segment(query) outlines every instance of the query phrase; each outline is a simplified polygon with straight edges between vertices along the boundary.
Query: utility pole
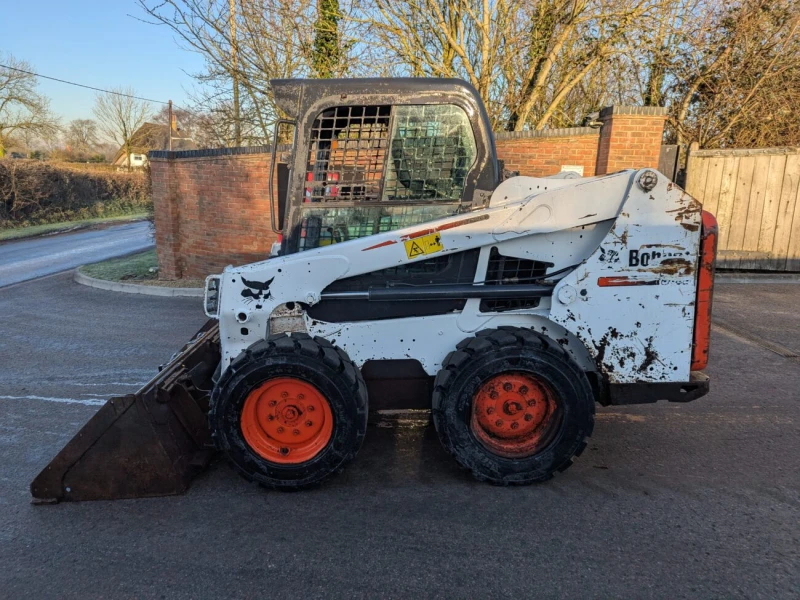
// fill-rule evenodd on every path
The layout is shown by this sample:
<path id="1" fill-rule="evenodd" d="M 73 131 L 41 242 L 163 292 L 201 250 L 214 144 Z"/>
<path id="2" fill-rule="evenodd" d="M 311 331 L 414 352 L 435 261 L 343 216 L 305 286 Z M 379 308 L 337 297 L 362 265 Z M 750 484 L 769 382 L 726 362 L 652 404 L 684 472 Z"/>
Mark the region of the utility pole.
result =
<path id="1" fill-rule="evenodd" d="M 238 54 L 238 49 L 236 27 L 236 0 L 229 0 L 230 12 L 230 27 L 232 66 L 233 96 L 234 122 L 234 134 L 236 146 L 241 146 L 240 102 L 239 93 Z"/>
<path id="2" fill-rule="evenodd" d="M 173 120 L 173 104 L 171 98 L 168 102 L 168 150 L 172 152 L 172 142 Z"/>

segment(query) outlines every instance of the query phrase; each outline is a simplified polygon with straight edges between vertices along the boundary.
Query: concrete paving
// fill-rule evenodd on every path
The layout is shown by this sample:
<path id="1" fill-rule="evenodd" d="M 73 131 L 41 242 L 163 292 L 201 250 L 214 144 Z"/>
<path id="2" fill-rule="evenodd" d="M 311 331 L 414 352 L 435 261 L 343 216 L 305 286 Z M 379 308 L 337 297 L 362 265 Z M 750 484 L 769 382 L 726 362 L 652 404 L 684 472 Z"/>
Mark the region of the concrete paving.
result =
<path id="1" fill-rule="evenodd" d="M 38 237 L 0 244 L 0 288 L 5 286 L 74 268 L 81 265 L 100 261 L 150 248 L 154 243 L 150 233 L 150 224 L 144 221 L 99 229 Z"/>
<path id="2" fill-rule="evenodd" d="M 716 285 L 713 309 L 713 321 L 721 327 L 736 334 L 754 344 L 788 354 L 800 357 L 800 285 L 789 283 L 778 284 Z"/>
<path id="3" fill-rule="evenodd" d="M 105 395 L 130 390 L 148 378 L 204 321 L 199 300 L 126 295 L 79 286 L 64 274 L 0 290 L 3 333 L 0 354 L 0 597 L 17 598 L 384 598 L 630 597 L 635 598 L 795 598 L 800 596 L 800 363 L 753 342 L 768 334 L 777 345 L 792 346 L 800 312 L 797 295 L 774 286 L 730 285 L 717 289 L 717 316 L 739 322 L 750 338 L 718 328 L 712 336 L 712 394 L 693 403 L 601 408 L 591 445 L 573 467 L 550 483 L 524 488 L 497 488 L 472 481 L 442 450 L 426 420 L 370 428 L 362 453 L 347 471 L 318 490 L 292 494 L 268 492 L 248 484 L 218 460 L 183 497 L 43 506 L 30 506 L 27 484 L 89 417 Z"/>

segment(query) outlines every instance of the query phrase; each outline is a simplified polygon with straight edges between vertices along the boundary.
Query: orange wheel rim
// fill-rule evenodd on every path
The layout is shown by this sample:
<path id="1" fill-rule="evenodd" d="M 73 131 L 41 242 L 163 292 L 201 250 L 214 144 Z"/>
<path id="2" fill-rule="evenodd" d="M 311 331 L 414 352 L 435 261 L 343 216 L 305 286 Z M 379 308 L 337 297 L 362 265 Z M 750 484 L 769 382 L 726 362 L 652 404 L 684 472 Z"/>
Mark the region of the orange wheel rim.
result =
<path id="1" fill-rule="evenodd" d="M 548 384 L 535 375 L 521 372 L 509 372 L 492 377 L 482 384 L 474 398 L 472 410 L 471 429 L 476 438 L 492 453 L 509 458 L 521 458 L 535 454 L 552 440 L 560 422 L 560 411 L 556 396 Z"/>
<path id="2" fill-rule="evenodd" d="M 284 377 L 268 380 L 248 394 L 245 401 L 241 418 L 241 427 L 245 440 L 254 452 L 268 461 L 283 464 L 296 464 L 308 461 L 320 453 L 329 443 L 333 430 L 333 415 L 329 402 L 316 387 L 300 379 Z"/>

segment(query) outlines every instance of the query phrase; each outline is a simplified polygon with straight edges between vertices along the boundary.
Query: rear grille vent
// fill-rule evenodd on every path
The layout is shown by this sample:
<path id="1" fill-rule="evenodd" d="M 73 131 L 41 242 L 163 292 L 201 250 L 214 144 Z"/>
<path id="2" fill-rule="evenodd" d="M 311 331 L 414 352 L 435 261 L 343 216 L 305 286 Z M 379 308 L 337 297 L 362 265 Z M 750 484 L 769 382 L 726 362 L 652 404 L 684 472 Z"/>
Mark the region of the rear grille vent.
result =
<path id="1" fill-rule="evenodd" d="M 493 247 L 490 253 L 484 285 L 510 285 L 532 283 L 544 277 L 547 271 L 554 263 L 511 257 L 500 254 L 496 247 Z M 480 302 L 480 312 L 498 312 L 538 307 L 540 298 L 526 297 L 507 299 L 485 299 Z"/>

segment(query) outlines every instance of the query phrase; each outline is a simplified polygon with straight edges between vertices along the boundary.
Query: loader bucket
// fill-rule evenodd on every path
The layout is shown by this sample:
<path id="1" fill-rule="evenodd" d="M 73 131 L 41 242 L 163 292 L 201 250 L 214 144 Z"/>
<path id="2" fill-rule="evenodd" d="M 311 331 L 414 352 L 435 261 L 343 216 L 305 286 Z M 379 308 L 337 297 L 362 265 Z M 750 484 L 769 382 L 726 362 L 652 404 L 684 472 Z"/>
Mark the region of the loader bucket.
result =
<path id="1" fill-rule="evenodd" d="M 49 503 L 62 501 L 105 500 L 160 496 L 184 493 L 195 476 L 207 466 L 214 453 L 206 418 L 213 374 L 220 360 L 219 330 L 217 321 L 211 319 L 173 358 L 157 375 L 134 394 L 109 399 L 30 484 L 34 503 Z"/>

